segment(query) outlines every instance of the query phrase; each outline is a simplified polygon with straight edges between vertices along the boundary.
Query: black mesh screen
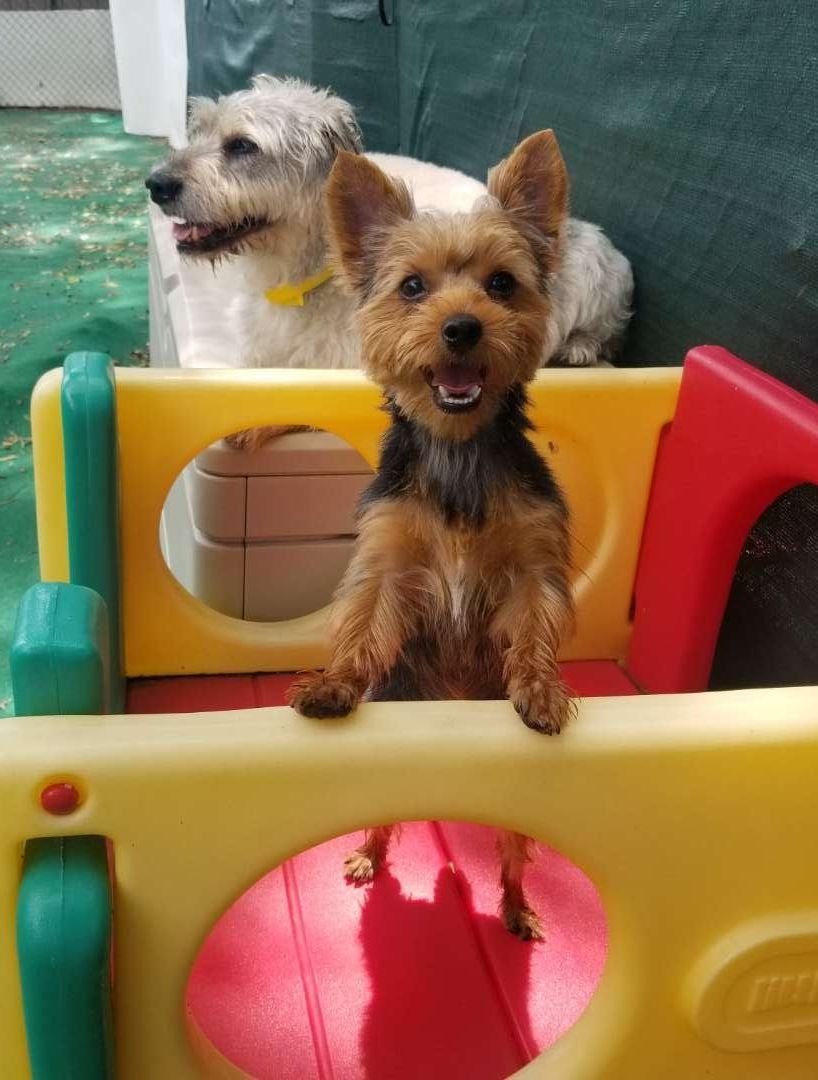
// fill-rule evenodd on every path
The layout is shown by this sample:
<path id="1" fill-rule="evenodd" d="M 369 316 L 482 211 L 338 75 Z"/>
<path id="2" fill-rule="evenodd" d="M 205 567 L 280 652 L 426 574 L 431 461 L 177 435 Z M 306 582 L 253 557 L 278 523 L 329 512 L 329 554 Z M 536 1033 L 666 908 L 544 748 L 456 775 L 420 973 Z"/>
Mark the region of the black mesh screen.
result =
<path id="1" fill-rule="evenodd" d="M 716 689 L 818 683 L 818 486 L 802 485 L 781 496 L 763 514 L 749 536 L 739 563 L 724 618 L 711 678 L 711 686 Z"/>

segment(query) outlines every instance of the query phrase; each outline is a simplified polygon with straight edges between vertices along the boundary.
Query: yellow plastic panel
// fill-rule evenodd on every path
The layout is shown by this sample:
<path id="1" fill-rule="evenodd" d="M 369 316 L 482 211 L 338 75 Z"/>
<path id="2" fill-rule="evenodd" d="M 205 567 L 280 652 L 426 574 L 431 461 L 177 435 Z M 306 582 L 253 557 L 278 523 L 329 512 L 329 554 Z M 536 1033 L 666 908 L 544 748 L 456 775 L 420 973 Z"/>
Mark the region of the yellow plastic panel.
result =
<path id="1" fill-rule="evenodd" d="M 126 672 L 129 676 L 299 669 L 322 664 L 326 657 L 325 612 L 277 624 L 246 623 L 215 612 L 186 592 L 167 569 L 159 548 L 159 520 L 166 495 L 181 469 L 203 448 L 232 431 L 265 424 L 307 424 L 337 433 L 374 465 L 385 424 L 378 391 L 357 372 L 169 370 L 117 370 L 117 404 L 120 432 L 124 634 Z M 681 369 L 542 371 L 531 389 L 538 444 L 566 490 L 572 513 L 579 631 L 564 651 L 564 659 L 624 659 L 630 631 L 628 614 L 645 509 L 660 430 L 673 416 Z M 44 577 L 63 578 L 66 564 L 64 493 L 59 445 L 58 379 L 52 372 L 36 389 L 33 424 L 37 458 L 41 558 Z"/>
<path id="2" fill-rule="evenodd" d="M 817 1003 L 807 982 L 818 968 L 818 799 L 818 687 L 647 698 L 596 699 L 582 702 L 576 722 L 556 740 L 526 730 L 507 702 L 389 703 L 365 705 L 344 722 L 310 722 L 283 708 L 191 715 L 12 719 L 0 726 L 0 914 L 11 927 L 21 844 L 25 837 L 80 833 L 109 835 L 116 854 L 116 1011 L 119 1080 L 186 1080 L 201 1075 L 186 1029 L 183 1000 L 190 964 L 213 923 L 234 899 L 271 867 L 299 850 L 372 822 L 425 819 L 472 820 L 527 832 L 564 852 L 587 872 L 600 890 L 609 923 L 609 958 L 599 989 L 574 1029 L 518 1075 L 531 1080 L 811 1080 L 818 1076 Z M 6 933 L 0 952 L 0 1077 L 26 1077 L 18 981 L 12 938 Z M 45 779 L 74 777 L 85 799 L 73 816 L 54 820 L 40 809 L 36 795 Z"/>
<path id="3" fill-rule="evenodd" d="M 62 369 L 50 371 L 37 382 L 31 401 L 32 444 L 33 454 L 38 543 L 41 581 L 69 581 L 69 564 L 67 538 L 67 517 L 65 499 L 65 473 L 60 394 L 62 379 Z"/>

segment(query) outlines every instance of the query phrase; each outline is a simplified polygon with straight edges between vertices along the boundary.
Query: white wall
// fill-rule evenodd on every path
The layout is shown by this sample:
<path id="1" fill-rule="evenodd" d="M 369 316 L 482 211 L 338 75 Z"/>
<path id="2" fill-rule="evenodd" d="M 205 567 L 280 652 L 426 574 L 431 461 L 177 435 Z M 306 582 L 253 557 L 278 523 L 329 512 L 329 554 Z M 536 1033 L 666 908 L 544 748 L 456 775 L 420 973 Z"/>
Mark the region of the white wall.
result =
<path id="1" fill-rule="evenodd" d="M 186 139 L 187 51 L 185 15 L 185 0 L 110 0 L 124 125 L 128 133 L 167 137 L 174 147 L 185 145 Z"/>

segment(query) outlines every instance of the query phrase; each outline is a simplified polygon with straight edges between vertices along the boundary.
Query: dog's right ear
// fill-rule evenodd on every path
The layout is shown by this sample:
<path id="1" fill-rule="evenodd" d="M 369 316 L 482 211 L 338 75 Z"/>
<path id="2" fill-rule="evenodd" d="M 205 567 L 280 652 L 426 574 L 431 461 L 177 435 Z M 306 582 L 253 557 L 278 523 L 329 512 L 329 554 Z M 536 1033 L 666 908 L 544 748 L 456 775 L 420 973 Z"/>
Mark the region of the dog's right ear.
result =
<path id="1" fill-rule="evenodd" d="M 326 204 L 329 233 L 335 264 L 355 291 L 365 294 L 371 284 L 379 249 L 391 226 L 412 217 L 415 208 L 410 194 L 403 181 L 391 178 L 364 156 L 341 151 L 334 164 L 326 186 Z"/>
<path id="2" fill-rule="evenodd" d="M 568 215 L 568 179 L 565 164 L 553 131 L 548 129 L 529 136 L 518 145 L 507 158 L 488 173 L 488 193 L 495 197 L 503 208 L 516 216 L 547 238 L 558 236 Z"/>

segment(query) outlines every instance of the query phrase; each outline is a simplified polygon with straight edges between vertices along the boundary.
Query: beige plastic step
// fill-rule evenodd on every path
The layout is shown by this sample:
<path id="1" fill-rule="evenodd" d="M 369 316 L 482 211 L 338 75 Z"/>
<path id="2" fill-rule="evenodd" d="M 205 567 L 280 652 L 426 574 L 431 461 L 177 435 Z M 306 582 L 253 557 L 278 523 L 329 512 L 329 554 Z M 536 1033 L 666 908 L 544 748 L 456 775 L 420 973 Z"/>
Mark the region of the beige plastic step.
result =
<path id="1" fill-rule="evenodd" d="M 255 476 L 247 479 L 246 539 L 250 541 L 283 538 L 317 539 L 322 537 L 351 536 L 355 531 L 354 513 L 359 499 L 370 479 L 366 475 L 320 475 L 316 476 Z"/>
<path id="2" fill-rule="evenodd" d="M 197 460 L 192 463 L 185 472 L 186 483 L 192 521 L 195 527 L 213 541 L 245 542 L 246 537 L 247 493 L 247 478 L 243 476 L 220 476 L 201 470 Z"/>
<path id="3" fill-rule="evenodd" d="M 321 608 L 329 601 L 346 568 L 353 551 L 354 538 L 343 539 L 269 544 L 259 543 L 245 546 L 244 619 L 256 621 L 270 621 L 293 618 Z"/>

